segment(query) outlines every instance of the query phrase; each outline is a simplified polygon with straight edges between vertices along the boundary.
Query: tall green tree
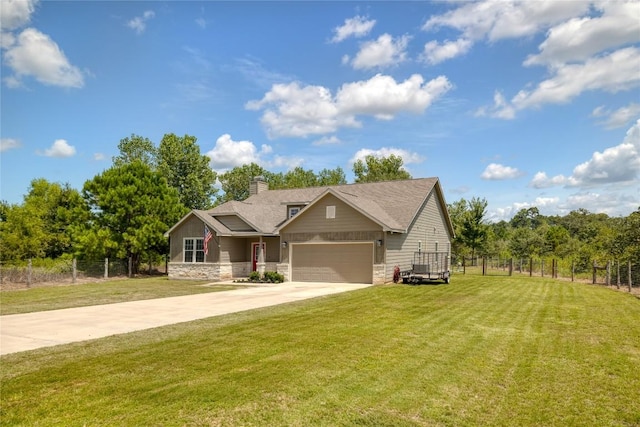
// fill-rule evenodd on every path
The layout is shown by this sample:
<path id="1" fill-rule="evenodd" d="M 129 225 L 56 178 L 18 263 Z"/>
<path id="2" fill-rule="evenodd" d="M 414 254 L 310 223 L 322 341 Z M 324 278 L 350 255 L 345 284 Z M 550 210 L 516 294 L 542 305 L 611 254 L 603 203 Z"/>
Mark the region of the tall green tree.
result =
<path id="1" fill-rule="evenodd" d="M 160 173 L 166 178 L 169 185 L 177 190 L 182 204 L 190 209 L 207 209 L 212 206 L 217 190 L 215 186 L 217 175 L 210 167 L 210 157 L 200 154 L 200 149 L 194 136 L 186 135 L 182 137 L 170 133 L 164 135 L 158 148 L 157 166 Z"/>
<path id="2" fill-rule="evenodd" d="M 78 251 L 85 256 L 105 256 L 125 259 L 131 256 L 136 271 L 142 255 L 151 253 L 164 254 L 167 250 L 167 243 L 164 233 L 188 211 L 180 202 L 177 190 L 169 186 L 165 178 L 158 172 L 153 170 L 143 162 L 137 160 L 130 163 L 110 168 L 84 184 L 82 194 L 88 206 L 88 218 L 83 229 L 77 229 Z"/>
<path id="3" fill-rule="evenodd" d="M 139 161 L 147 165 L 154 170 L 157 165 L 157 158 L 158 156 L 157 149 L 154 144 L 150 139 L 132 133 L 131 136 L 123 138 L 118 145 L 118 147 L 120 154 L 112 158 L 113 164 L 115 166 L 121 166 L 135 161 Z"/>
<path id="4" fill-rule="evenodd" d="M 345 171 L 339 166 L 334 169 L 323 169 L 318 173 L 317 178 L 317 186 L 325 186 L 342 185 L 347 183 L 346 178 Z"/>
<path id="5" fill-rule="evenodd" d="M 389 157 L 378 157 L 371 155 L 366 156 L 364 162 L 361 158 L 355 162 L 353 166 L 353 171 L 355 175 L 355 183 L 380 182 L 385 181 L 411 179 L 411 175 L 403 168 L 403 162 L 402 157 L 391 154 Z"/>
<path id="6" fill-rule="evenodd" d="M 222 203 L 233 200 L 240 201 L 244 200 L 249 197 L 249 188 L 251 180 L 259 175 L 267 178 L 268 172 L 256 163 L 251 163 L 236 167 L 218 176 L 223 193 L 222 195 L 218 196 L 218 202 Z M 274 188 L 269 181 L 269 179 L 266 179 L 270 186 L 270 188 Z"/>
<path id="7" fill-rule="evenodd" d="M 2 255 L 3 259 L 20 259 L 40 257 L 56 258 L 72 251 L 72 240 L 69 228 L 77 219 L 72 213 L 77 206 L 82 205 L 83 201 L 78 191 L 72 188 L 67 184 L 52 183 L 40 178 L 32 181 L 28 192 L 22 205 L 11 205 L 5 204 L 4 220 L 0 223 L 0 236 Z"/>
<path id="8" fill-rule="evenodd" d="M 487 239 L 487 226 L 485 223 L 485 219 L 487 204 L 487 200 L 474 197 L 467 204 L 467 210 L 463 218 L 461 234 L 462 241 L 471 251 L 472 258 L 475 258 L 476 252 L 485 246 Z"/>

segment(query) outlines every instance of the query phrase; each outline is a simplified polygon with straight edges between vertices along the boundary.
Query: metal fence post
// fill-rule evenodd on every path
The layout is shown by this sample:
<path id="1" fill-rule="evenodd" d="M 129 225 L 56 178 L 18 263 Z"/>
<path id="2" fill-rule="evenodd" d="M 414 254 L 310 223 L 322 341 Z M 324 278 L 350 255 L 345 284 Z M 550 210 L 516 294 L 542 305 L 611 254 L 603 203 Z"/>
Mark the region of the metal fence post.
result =
<path id="1" fill-rule="evenodd" d="M 109 260 L 110 259 L 106 258 L 104 260 L 104 278 L 107 279 L 108 279 L 109 275 Z"/>
<path id="2" fill-rule="evenodd" d="M 597 275 L 596 270 L 597 269 L 596 262 L 597 261 L 593 260 L 593 277 L 592 284 L 596 284 Z"/>
<path id="3" fill-rule="evenodd" d="M 27 278 L 27 287 L 30 287 L 32 282 L 32 259 L 30 258 L 28 259 Z"/>
<path id="4" fill-rule="evenodd" d="M 606 268 L 606 285 L 609 286 L 610 286 L 611 282 L 611 261 L 607 261 Z"/>
<path id="5" fill-rule="evenodd" d="M 616 260 L 617 272 L 617 276 L 616 281 L 617 289 L 620 289 L 621 284 L 620 275 L 620 264 L 619 260 Z"/>
<path id="6" fill-rule="evenodd" d="M 629 260 L 628 263 L 628 286 L 629 292 L 632 292 L 632 279 L 631 260 Z"/>
<path id="7" fill-rule="evenodd" d="M 77 275 L 77 262 L 76 258 L 73 258 L 72 261 L 72 283 L 74 284 L 76 283 Z"/>

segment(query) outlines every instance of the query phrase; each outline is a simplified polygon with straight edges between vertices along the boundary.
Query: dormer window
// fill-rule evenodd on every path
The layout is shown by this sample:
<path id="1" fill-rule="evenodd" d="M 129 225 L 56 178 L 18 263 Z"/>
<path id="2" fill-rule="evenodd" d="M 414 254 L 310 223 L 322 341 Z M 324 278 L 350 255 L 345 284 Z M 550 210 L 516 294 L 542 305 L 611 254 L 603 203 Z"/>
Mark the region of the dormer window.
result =
<path id="1" fill-rule="evenodd" d="M 296 215 L 300 211 L 300 207 L 296 207 L 298 206 L 294 207 L 289 207 L 288 210 L 288 218 L 291 218 Z"/>

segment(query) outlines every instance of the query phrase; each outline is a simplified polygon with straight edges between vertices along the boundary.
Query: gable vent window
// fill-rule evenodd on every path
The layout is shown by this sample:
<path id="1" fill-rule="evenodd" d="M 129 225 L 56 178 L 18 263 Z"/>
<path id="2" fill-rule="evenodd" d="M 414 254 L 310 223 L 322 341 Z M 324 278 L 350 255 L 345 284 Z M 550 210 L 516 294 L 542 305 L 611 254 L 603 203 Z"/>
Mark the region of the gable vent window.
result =
<path id="1" fill-rule="evenodd" d="M 336 215 L 336 206 L 326 206 L 326 219 L 335 219 Z"/>
<path id="2" fill-rule="evenodd" d="M 294 216 L 298 213 L 299 213 L 300 209 L 299 207 L 290 207 L 289 209 L 289 213 L 288 217 L 290 218 Z"/>

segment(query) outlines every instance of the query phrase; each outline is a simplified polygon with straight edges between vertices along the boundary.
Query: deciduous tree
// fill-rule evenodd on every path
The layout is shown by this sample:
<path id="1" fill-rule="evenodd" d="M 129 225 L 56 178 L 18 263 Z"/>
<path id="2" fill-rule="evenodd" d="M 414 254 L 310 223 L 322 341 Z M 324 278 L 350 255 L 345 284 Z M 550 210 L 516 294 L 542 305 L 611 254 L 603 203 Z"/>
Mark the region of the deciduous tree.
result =
<path id="1" fill-rule="evenodd" d="M 353 166 L 353 171 L 355 175 L 355 183 L 378 182 L 396 180 L 411 179 L 411 175 L 403 168 L 403 162 L 402 157 L 391 154 L 389 157 L 378 157 L 371 155 L 366 156 L 364 162 L 361 158 L 355 162 Z"/>

